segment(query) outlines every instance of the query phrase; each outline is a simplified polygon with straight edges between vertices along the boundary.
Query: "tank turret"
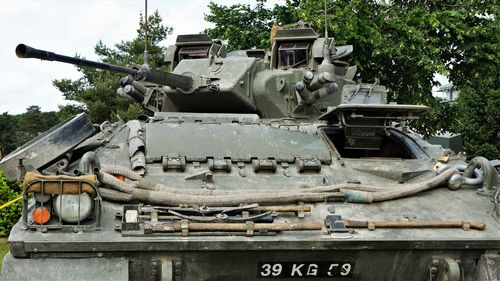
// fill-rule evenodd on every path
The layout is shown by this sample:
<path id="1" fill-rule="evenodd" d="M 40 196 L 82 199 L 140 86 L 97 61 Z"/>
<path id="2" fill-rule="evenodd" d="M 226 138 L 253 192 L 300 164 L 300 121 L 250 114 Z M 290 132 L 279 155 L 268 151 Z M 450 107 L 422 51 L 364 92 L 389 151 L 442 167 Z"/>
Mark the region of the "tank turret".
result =
<path id="1" fill-rule="evenodd" d="M 263 118 L 287 118 L 316 119 L 330 108 L 346 102 L 344 98 L 346 89 L 356 84 L 353 80 L 357 68 L 339 60 L 352 52 L 352 46 L 336 46 L 333 39 L 321 37 L 310 28 L 279 29 L 275 32 L 271 51 L 253 49 L 235 51 L 227 54 L 226 49 L 220 40 L 212 40 L 207 34 L 179 35 L 175 44 L 168 48 L 165 55 L 165 62 L 170 64 L 171 73 L 151 69 L 146 65 L 126 67 L 61 55 L 51 52 L 35 49 L 23 44 L 17 46 L 16 55 L 21 58 L 35 58 L 97 68 L 127 74 L 120 82 L 121 87 L 117 91 L 117 95 L 137 101 L 151 113 L 159 111 L 174 112 L 237 113 L 256 113 Z M 372 89 L 372 97 L 381 97 L 385 95 L 385 88 L 380 85 Z"/>
<path id="2" fill-rule="evenodd" d="M 129 74 L 120 80 L 120 87 L 117 91 L 117 95 L 137 101 L 150 113 L 163 112 L 216 113 L 222 114 L 233 113 L 258 114 L 260 118 L 291 118 L 305 120 L 323 120 L 330 124 L 337 124 L 343 131 L 340 137 L 348 150 L 367 150 L 380 151 L 382 139 L 387 135 L 387 129 L 395 122 L 399 123 L 416 118 L 429 111 L 429 107 L 418 105 L 408 105 L 388 104 L 386 88 L 376 82 L 372 84 L 355 82 L 356 66 L 352 66 L 341 60 L 351 54 L 353 50 L 352 45 L 336 46 L 335 41 L 326 34 L 321 38 L 312 28 L 300 27 L 277 29 L 273 34 L 271 51 L 253 49 L 249 50 L 240 50 L 228 53 L 220 40 L 213 40 L 206 34 L 179 35 L 175 45 L 170 46 L 165 53 L 165 62 L 170 64 L 171 73 L 151 69 L 146 65 L 135 66 L 131 68 L 65 56 L 37 49 L 21 44 L 16 48 L 17 56 L 23 58 L 36 58 L 98 68 L 110 71 Z"/>

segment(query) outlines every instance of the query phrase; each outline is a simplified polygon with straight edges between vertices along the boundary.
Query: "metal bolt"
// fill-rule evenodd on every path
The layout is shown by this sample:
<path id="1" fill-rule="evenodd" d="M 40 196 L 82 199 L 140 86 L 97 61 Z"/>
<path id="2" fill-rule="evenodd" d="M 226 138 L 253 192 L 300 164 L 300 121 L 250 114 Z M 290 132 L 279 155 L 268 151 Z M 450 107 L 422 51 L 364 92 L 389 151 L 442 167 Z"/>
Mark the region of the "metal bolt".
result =
<path id="1" fill-rule="evenodd" d="M 97 256 L 99 257 L 103 257 L 103 254 L 102 253 L 98 253 Z"/>

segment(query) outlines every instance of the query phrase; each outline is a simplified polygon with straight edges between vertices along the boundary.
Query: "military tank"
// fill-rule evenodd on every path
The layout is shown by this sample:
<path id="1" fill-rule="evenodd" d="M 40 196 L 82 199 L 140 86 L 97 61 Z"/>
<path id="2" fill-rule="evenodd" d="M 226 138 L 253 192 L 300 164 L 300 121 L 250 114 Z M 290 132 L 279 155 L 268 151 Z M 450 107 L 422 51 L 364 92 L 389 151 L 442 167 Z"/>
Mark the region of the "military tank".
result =
<path id="1" fill-rule="evenodd" d="M 17 56 L 89 66 L 127 74 L 116 94 L 140 102 L 150 115 L 128 122 L 92 124 L 83 113 L 62 123 L 5 157 L 0 163 L 0 167 L 10 179 L 24 180 L 22 217 L 9 236 L 10 250 L 3 262 L 1 280 L 374 280 L 495 280 L 500 277 L 499 162 L 476 157 L 467 163 L 454 152 L 428 143 L 410 129 L 408 122 L 430 111 L 426 106 L 388 103 L 386 87 L 378 84 L 354 82 L 356 68 L 341 60 L 351 54 L 353 46 L 337 46 L 333 39 L 321 36 L 307 26 L 277 30 L 270 51 L 252 49 L 227 53 L 224 45 L 205 34 L 182 35 L 166 51 L 165 60 L 172 70 L 167 74 L 142 65 L 129 68 L 60 55 L 21 44 L 16 48 Z"/>

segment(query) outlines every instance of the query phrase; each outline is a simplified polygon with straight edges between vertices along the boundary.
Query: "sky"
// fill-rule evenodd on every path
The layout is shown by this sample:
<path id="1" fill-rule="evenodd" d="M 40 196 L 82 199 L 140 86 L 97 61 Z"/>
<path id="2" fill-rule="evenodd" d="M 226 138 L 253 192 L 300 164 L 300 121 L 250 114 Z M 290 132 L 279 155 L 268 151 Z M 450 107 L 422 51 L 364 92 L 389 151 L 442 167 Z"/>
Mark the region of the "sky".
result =
<path id="1" fill-rule="evenodd" d="M 140 12 L 144 12 L 144 0 L 14 0 L 2 2 L 0 14 L 0 114 L 7 112 L 11 114 L 23 113 L 31 105 L 39 105 L 43 111 L 57 111 L 59 105 L 68 103 L 52 84 L 52 80 L 65 78 L 74 79 L 82 77 L 73 65 L 32 59 L 20 59 L 15 56 L 15 47 L 20 43 L 36 48 L 71 56 L 78 54 L 93 61 L 97 58 L 93 51 L 95 44 L 100 40 L 109 47 L 122 40 L 129 40 L 135 38 L 138 25 Z M 211 25 L 204 21 L 204 14 L 208 13 L 208 0 L 148 0 L 148 14 L 157 9 L 163 18 L 164 24 L 173 27 L 173 33 L 163 43 L 165 47 L 174 43 L 178 34 L 199 33 Z M 254 0 L 235 1 L 225 0 L 216 0 L 218 4 L 229 5 L 238 3 L 255 4 Z M 280 0 L 267 1 L 270 6 L 277 2 L 285 2 Z"/>

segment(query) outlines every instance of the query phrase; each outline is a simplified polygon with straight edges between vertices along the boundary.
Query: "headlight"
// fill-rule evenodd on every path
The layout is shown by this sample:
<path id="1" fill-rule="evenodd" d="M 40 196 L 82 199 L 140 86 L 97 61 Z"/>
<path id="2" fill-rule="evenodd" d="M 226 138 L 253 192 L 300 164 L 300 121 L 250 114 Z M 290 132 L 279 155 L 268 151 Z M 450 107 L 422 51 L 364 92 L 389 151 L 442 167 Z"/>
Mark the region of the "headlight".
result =
<path id="1" fill-rule="evenodd" d="M 56 215 L 60 217 L 63 221 L 73 223 L 80 222 L 87 218 L 92 212 L 94 202 L 93 201 L 90 195 L 86 193 L 83 193 L 79 195 L 68 194 L 64 194 L 56 196 L 53 200 L 53 207 Z"/>

